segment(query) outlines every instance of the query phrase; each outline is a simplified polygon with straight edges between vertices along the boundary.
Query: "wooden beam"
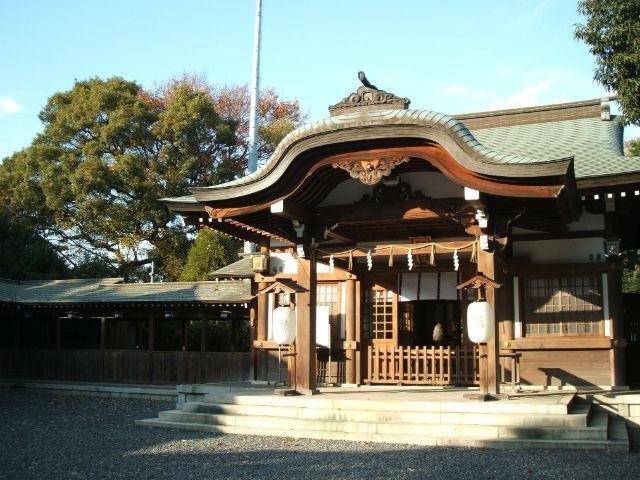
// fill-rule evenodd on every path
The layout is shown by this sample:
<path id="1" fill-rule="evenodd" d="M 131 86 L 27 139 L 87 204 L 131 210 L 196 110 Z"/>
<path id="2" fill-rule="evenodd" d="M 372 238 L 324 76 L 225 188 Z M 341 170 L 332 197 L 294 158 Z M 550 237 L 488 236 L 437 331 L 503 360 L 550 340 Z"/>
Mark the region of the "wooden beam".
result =
<path id="1" fill-rule="evenodd" d="M 295 245 L 295 240 L 290 239 L 265 230 L 260 229 L 244 223 L 234 219 L 227 218 L 223 221 L 232 225 L 237 226 L 248 231 L 252 232 L 264 237 L 269 238 L 280 241 L 284 243 Z"/>
<path id="2" fill-rule="evenodd" d="M 275 215 L 294 220 L 298 220 L 306 224 L 312 225 L 315 224 L 325 224 L 329 221 L 324 216 L 304 207 L 290 199 L 281 199 L 271 205 L 270 208 L 271 213 Z"/>

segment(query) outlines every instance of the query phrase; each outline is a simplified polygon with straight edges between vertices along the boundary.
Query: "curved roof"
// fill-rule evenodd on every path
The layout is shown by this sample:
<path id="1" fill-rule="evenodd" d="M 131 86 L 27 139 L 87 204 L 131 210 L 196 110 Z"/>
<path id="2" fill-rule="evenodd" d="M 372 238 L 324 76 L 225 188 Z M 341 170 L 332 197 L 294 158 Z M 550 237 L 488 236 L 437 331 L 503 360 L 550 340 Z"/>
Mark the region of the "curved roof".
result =
<path id="1" fill-rule="evenodd" d="M 200 202 L 226 200 L 231 194 L 236 199 L 271 187 L 284 173 L 296 157 L 311 150 L 342 143 L 377 140 L 417 139 L 434 142 L 443 146 L 462 167 L 488 177 L 525 179 L 535 177 L 563 176 L 570 171 L 572 157 L 550 155 L 535 157 L 524 154 L 501 153 L 482 144 L 462 122 L 453 117 L 439 113 L 425 110 L 395 110 L 363 111 L 335 116 L 298 128 L 285 137 L 269 160 L 256 172 L 234 181 L 214 186 L 193 188 L 194 198 Z"/>
<path id="2" fill-rule="evenodd" d="M 535 123 L 520 125 L 514 125 L 480 129 L 473 132 L 476 138 L 487 146 L 508 154 L 519 155 L 534 153 L 541 156 L 574 156 L 574 168 L 577 179 L 621 174 L 640 171 L 640 158 L 624 156 L 623 143 L 623 128 L 613 115 L 611 121 L 604 121 L 599 118 L 584 118 L 553 122 Z"/>

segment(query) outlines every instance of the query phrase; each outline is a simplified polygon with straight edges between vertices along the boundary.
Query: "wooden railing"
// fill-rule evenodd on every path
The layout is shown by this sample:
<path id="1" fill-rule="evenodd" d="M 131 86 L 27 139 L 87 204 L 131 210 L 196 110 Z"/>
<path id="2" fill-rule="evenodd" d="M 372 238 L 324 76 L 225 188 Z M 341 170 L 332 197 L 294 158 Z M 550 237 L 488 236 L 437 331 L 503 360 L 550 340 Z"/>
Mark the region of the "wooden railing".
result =
<path id="1" fill-rule="evenodd" d="M 479 354 L 477 346 L 470 345 L 457 347 L 402 347 L 368 346 L 368 372 L 366 383 L 391 384 L 438 385 L 477 385 L 479 381 Z"/>
<path id="2" fill-rule="evenodd" d="M 250 377 L 251 355 L 247 352 L 204 352 L 121 350 L 47 350 L 25 349 L 14 350 L 0 349 L 0 377 L 10 377 L 86 381 L 145 383 L 197 383 L 231 381 L 248 381 Z"/>

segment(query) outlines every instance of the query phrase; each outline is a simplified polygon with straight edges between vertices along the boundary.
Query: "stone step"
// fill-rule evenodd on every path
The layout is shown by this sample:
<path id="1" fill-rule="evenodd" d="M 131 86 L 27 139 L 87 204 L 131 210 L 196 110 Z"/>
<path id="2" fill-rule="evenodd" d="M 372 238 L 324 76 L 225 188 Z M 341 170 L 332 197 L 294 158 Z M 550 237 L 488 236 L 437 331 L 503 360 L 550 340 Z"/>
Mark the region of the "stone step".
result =
<path id="1" fill-rule="evenodd" d="M 587 404 L 574 405 L 570 414 L 560 415 L 528 415 L 497 413 L 451 413 L 445 412 L 389 411 L 313 408 L 290 406 L 279 406 L 244 404 L 216 404 L 205 402 L 188 402 L 181 407 L 184 412 L 206 413 L 220 415 L 234 415 L 291 418 L 310 420 L 382 423 L 411 423 L 434 424 L 473 425 L 506 426 L 533 427 L 587 427 L 590 408 Z"/>
<path id="2" fill-rule="evenodd" d="M 569 413 L 574 399 L 574 394 L 561 395 L 550 397 L 542 401 L 531 402 L 524 398 L 509 400 L 479 402 L 465 401 L 397 401 L 385 399 L 364 398 L 360 400 L 351 399 L 343 400 L 332 398 L 322 398 L 322 395 L 314 396 L 243 395 L 237 395 L 221 393 L 207 393 L 205 397 L 205 403 L 281 407 L 300 407 L 314 409 L 329 409 L 386 412 L 385 411 L 467 413 L 482 413 L 534 415 L 565 415 Z"/>
<path id="3" fill-rule="evenodd" d="M 344 440 L 351 441 L 374 442 L 420 445 L 472 447 L 479 447 L 503 449 L 529 448 L 615 450 L 628 451 L 628 441 L 621 437 L 608 440 L 573 440 L 509 438 L 480 438 L 419 436 L 415 435 L 351 432 L 316 431 L 312 430 L 290 430 L 261 428 L 257 430 L 254 426 L 234 425 L 217 425 L 183 422 L 155 419 L 137 420 L 135 425 L 150 427 L 159 427 L 175 429 L 230 434 L 273 436 L 296 438 L 305 438 L 336 441 Z"/>
<path id="4" fill-rule="evenodd" d="M 511 438 L 574 440 L 607 440 L 607 415 L 602 413 L 595 415 L 588 427 L 527 426 L 472 424 L 404 422 L 372 422 L 310 419 L 271 416 L 218 414 L 178 410 L 160 412 L 159 419 L 174 422 L 224 426 L 251 427 L 259 429 L 311 431 L 421 436 L 443 438 L 492 438 L 496 439 Z"/>

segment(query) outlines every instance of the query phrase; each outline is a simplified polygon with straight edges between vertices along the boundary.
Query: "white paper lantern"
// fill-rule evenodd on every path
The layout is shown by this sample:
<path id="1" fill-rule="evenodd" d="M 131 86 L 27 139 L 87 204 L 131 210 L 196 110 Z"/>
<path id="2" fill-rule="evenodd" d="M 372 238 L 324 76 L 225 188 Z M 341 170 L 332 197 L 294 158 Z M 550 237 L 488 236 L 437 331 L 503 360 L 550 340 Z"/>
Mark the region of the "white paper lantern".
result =
<path id="1" fill-rule="evenodd" d="M 475 343 L 487 343 L 492 339 L 495 320 L 495 315 L 492 307 L 487 301 L 474 301 L 467 307 L 467 322 L 468 338 Z"/>
<path id="2" fill-rule="evenodd" d="M 273 312 L 273 340 L 278 344 L 290 344 L 294 342 L 296 334 L 295 320 L 292 309 L 286 306 L 282 306 L 276 308 Z"/>

